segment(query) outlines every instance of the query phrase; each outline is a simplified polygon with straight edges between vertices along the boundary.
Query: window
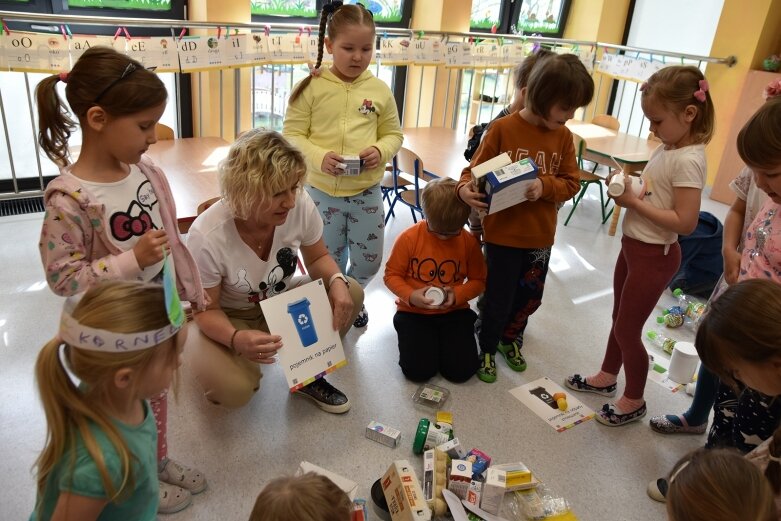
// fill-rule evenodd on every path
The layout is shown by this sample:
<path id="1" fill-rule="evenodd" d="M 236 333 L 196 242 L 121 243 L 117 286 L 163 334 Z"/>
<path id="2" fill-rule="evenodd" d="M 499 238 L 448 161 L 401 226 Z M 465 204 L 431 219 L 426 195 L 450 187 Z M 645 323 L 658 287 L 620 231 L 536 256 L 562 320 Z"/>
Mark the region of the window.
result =
<path id="1" fill-rule="evenodd" d="M 379 24 L 388 23 L 397 23 L 401 22 L 403 17 L 402 12 L 404 0 L 346 0 L 344 4 L 354 4 L 360 2 L 373 14 L 374 21 Z"/>
<path id="2" fill-rule="evenodd" d="M 67 0 L 67 4 L 68 8 L 97 8 L 133 10 L 158 11 L 171 11 L 172 7 L 171 0 Z"/>
<path id="3" fill-rule="evenodd" d="M 254 22 L 269 22 L 274 21 L 296 23 L 316 24 L 323 5 L 331 0 L 251 0 L 251 12 Z M 374 20 L 378 25 L 396 27 L 408 27 L 412 9 L 412 0 L 344 0 L 344 4 L 354 4 L 360 2 L 373 13 Z"/>
<path id="4" fill-rule="evenodd" d="M 502 4 L 501 0 L 473 0 L 470 21 L 470 28 L 474 30 L 491 30 L 493 26 L 499 29 L 501 24 Z"/>
<path id="5" fill-rule="evenodd" d="M 560 37 L 563 32 L 569 8 L 570 0 L 522 0 L 520 10 L 515 20 L 515 26 L 518 33 L 529 34 L 540 34 L 544 36 Z"/>
<path id="6" fill-rule="evenodd" d="M 318 8 L 316 0 L 251 0 L 251 14 L 261 16 L 276 16 L 313 18 L 318 16 Z"/>

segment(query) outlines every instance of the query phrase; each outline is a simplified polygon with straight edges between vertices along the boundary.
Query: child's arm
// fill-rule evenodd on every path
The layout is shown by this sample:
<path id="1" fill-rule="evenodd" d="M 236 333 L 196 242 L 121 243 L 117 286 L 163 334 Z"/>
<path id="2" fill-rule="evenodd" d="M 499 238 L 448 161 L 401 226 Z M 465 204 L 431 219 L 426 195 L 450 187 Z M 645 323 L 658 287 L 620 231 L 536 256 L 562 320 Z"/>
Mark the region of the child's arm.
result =
<path id="1" fill-rule="evenodd" d="M 467 247 L 466 256 L 467 273 L 466 282 L 463 284 L 454 286 L 455 299 L 454 306 L 468 302 L 482 293 L 485 289 L 487 270 L 485 260 L 478 241 L 470 235 L 465 235 Z"/>
<path id="2" fill-rule="evenodd" d="M 737 196 L 728 212 L 724 222 L 722 251 L 724 266 L 724 275 L 725 281 L 729 284 L 734 284 L 737 280 L 739 272 L 741 258 L 741 254 L 738 249 L 743 231 L 743 227 L 746 211 L 746 201 Z"/>
<path id="3" fill-rule="evenodd" d="M 54 192 L 47 198 L 46 211 L 39 244 L 39 249 L 46 275 L 47 282 L 55 294 L 63 296 L 71 295 L 85 290 L 99 280 L 116 280 L 131 279 L 139 275 L 142 269 L 133 250 L 129 250 L 117 255 L 110 254 L 97 259 L 90 259 L 91 252 L 87 249 L 85 231 L 92 233 L 92 224 L 87 214 L 81 210 L 77 201 L 62 192 Z"/>
<path id="4" fill-rule="evenodd" d="M 579 191 L 580 186 L 576 156 L 572 137 L 571 133 L 567 132 L 568 137 L 564 145 L 564 150 L 559 163 L 558 170 L 555 175 L 541 175 L 537 178 L 539 182 L 532 185 L 527 193 L 529 200 L 535 200 L 540 199 L 549 202 L 558 203 L 562 203 L 572 198 Z"/>
<path id="5" fill-rule="evenodd" d="M 327 173 L 331 173 L 323 169 L 323 163 L 326 157 L 329 152 L 334 153 L 334 152 L 315 145 L 309 140 L 312 117 L 312 101 L 306 91 L 310 89 L 305 89 L 297 99 L 292 103 L 288 104 L 283 125 L 283 135 L 291 141 L 295 146 L 301 150 L 311 167 L 320 169 Z M 341 162 L 340 156 L 338 161 Z"/>
<path id="6" fill-rule="evenodd" d="M 95 498 L 78 495 L 67 492 L 63 492 L 59 495 L 57 503 L 51 517 L 51 521 L 91 521 L 96 520 L 102 511 L 109 502 L 104 498 Z"/>
<path id="7" fill-rule="evenodd" d="M 631 188 L 632 178 L 628 176 L 625 191 L 621 196 L 614 198 L 615 203 L 625 208 L 632 209 L 655 224 L 680 235 L 690 235 L 694 230 L 698 222 L 701 198 L 701 189 L 690 187 L 673 187 L 674 204 L 672 209 L 663 209 L 655 207 L 651 203 L 637 197 Z"/>
<path id="8" fill-rule="evenodd" d="M 478 192 L 472 181 L 471 168 L 499 155 L 499 150 L 498 135 L 488 127 L 486 131 L 483 139 L 472 158 L 469 166 L 463 169 L 456 190 L 458 196 L 461 200 L 472 208 L 481 209 L 488 209 L 488 204 L 483 201 L 485 194 Z"/>

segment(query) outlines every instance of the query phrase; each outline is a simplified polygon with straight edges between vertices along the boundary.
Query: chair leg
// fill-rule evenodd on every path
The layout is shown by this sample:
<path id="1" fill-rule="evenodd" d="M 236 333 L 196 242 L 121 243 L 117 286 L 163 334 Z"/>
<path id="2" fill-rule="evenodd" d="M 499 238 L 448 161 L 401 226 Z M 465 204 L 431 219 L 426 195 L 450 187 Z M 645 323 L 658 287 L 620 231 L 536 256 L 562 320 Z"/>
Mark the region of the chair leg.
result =
<path id="1" fill-rule="evenodd" d="M 576 208 L 583 197 L 584 196 L 588 186 L 588 184 L 581 184 L 582 187 L 580 192 L 573 202 L 573 207 L 565 221 L 564 226 L 567 226 Z"/>
<path id="2" fill-rule="evenodd" d="M 415 223 L 417 223 L 417 218 L 415 213 L 415 209 L 410 206 L 410 210 L 412 215 L 413 221 Z"/>
<path id="3" fill-rule="evenodd" d="M 605 211 L 606 205 L 605 200 L 604 193 L 601 181 L 599 183 L 600 200 L 601 204 L 601 210 L 603 221 L 604 223 L 605 217 Z"/>
<path id="4" fill-rule="evenodd" d="M 391 216 L 395 217 L 393 210 L 390 206 L 391 204 L 390 194 L 391 190 L 383 190 L 383 200 L 387 201 L 389 205 L 389 210 L 388 215 Z M 387 221 L 387 215 L 386 217 L 386 223 Z"/>
<path id="5" fill-rule="evenodd" d="M 394 207 L 399 197 L 394 191 L 395 195 L 392 202 L 390 203 L 389 210 L 385 217 L 385 223 L 386 225 L 388 221 L 391 216 L 395 217 L 394 212 Z"/>

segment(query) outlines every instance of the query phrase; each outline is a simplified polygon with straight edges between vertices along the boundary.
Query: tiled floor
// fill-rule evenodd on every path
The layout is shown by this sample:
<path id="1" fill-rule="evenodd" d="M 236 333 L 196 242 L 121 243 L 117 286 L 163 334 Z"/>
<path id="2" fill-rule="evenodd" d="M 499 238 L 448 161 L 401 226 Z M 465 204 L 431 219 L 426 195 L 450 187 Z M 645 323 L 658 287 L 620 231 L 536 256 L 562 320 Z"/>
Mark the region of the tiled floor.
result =
<path id="1" fill-rule="evenodd" d="M 619 237 L 608 237 L 607 226 L 598 224 L 598 199 L 585 199 L 566 228 L 562 226 L 569 204 L 562 211 L 543 307 L 532 317 L 526 338 L 527 372 L 515 373 L 499 360 L 499 380 L 492 386 L 475 379 L 457 386 L 436 377 L 432 382 L 449 388 L 452 394 L 446 408 L 453 412 L 457 437 L 468 447 L 478 447 L 499 462 L 523 461 L 553 491 L 568 499 L 581 520 L 665 520 L 664 506 L 646 498 L 646 482 L 666 473 L 678 457 L 704 443 L 704 437 L 665 437 L 652 432 L 645 421 L 614 430 L 591 421 L 558 434 L 507 392 L 512 388 L 546 375 L 558 382 L 572 372 L 590 373 L 599 367 L 610 323 L 612 270 L 620 244 Z M 410 398 L 417 386 L 405 380 L 398 367 L 395 334 L 392 325 L 393 299 L 378 276 L 366 290 L 370 321 L 367 330 L 350 332 L 344 344 L 349 364 L 329 378 L 353 401 L 352 410 L 340 417 L 318 411 L 310 402 L 288 394 L 280 367 L 268 367 L 260 393 L 243 410 L 229 411 L 210 405 L 202 398 L 185 369 L 178 399 L 169 404 L 169 443 L 171 456 L 198 466 L 207 474 L 210 489 L 195 497 L 192 507 L 163 520 L 246 520 L 258 492 L 268 479 L 292 471 L 305 459 L 359 482 L 359 497 L 368 497 L 371 483 L 381 476 L 393 459 L 419 461 L 410 448 L 418 418 L 431 415 L 415 406 Z M 4 480 L 0 492 L 0 518 L 10 520 L 27 519 L 36 496 L 30 468 L 45 439 L 44 418 L 34 386 L 32 370 L 37 351 L 56 331 L 61 300 L 50 292 L 44 281 L 37 248 L 41 214 L 0 219 L 1 250 L 0 303 L 0 475 Z M 672 394 L 651 381 L 645 390 L 650 414 L 683 411 L 691 399 L 682 393 Z M 373 418 L 403 431 L 402 446 L 392 449 L 364 438 L 364 428 Z M 400 209 L 386 230 L 386 250 L 411 220 L 409 213 Z M 723 219 L 728 207 L 705 198 L 703 208 Z M 599 408 L 604 400 L 596 395 L 579 396 L 590 408 Z M 659 306 L 669 305 L 673 298 L 666 293 Z M 649 346 L 657 357 L 665 356 Z"/>

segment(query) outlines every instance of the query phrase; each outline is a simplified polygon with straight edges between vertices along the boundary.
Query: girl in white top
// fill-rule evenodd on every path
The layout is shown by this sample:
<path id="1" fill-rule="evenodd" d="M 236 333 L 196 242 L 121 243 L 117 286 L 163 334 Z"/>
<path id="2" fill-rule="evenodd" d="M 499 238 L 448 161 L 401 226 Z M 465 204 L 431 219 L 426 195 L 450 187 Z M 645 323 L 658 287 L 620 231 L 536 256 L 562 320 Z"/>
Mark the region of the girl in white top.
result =
<path id="1" fill-rule="evenodd" d="M 701 192 L 706 180 L 705 147 L 713 135 L 714 113 L 707 82 L 698 68 L 689 66 L 673 66 L 660 70 L 641 86 L 643 111 L 650 122 L 650 129 L 664 143 L 653 152 L 642 177 L 646 191 L 639 197 L 628 187 L 621 196 L 614 198 L 617 204 L 627 209 L 623 227 L 622 248 L 615 267 L 613 322 L 601 369 L 598 373 L 584 378 L 578 374 L 568 377 L 565 383 L 571 389 L 611 397 L 615 395 L 617 376 L 622 366 L 625 370 L 626 386 L 623 396 L 614 403 L 605 404 L 595 417 L 601 424 L 619 426 L 642 418 L 647 413 L 643 395 L 648 367 L 648 359 L 641 337 L 643 326 L 664 290 L 679 267 L 681 256 L 678 234 L 687 235 L 695 229 L 699 215 Z"/>

